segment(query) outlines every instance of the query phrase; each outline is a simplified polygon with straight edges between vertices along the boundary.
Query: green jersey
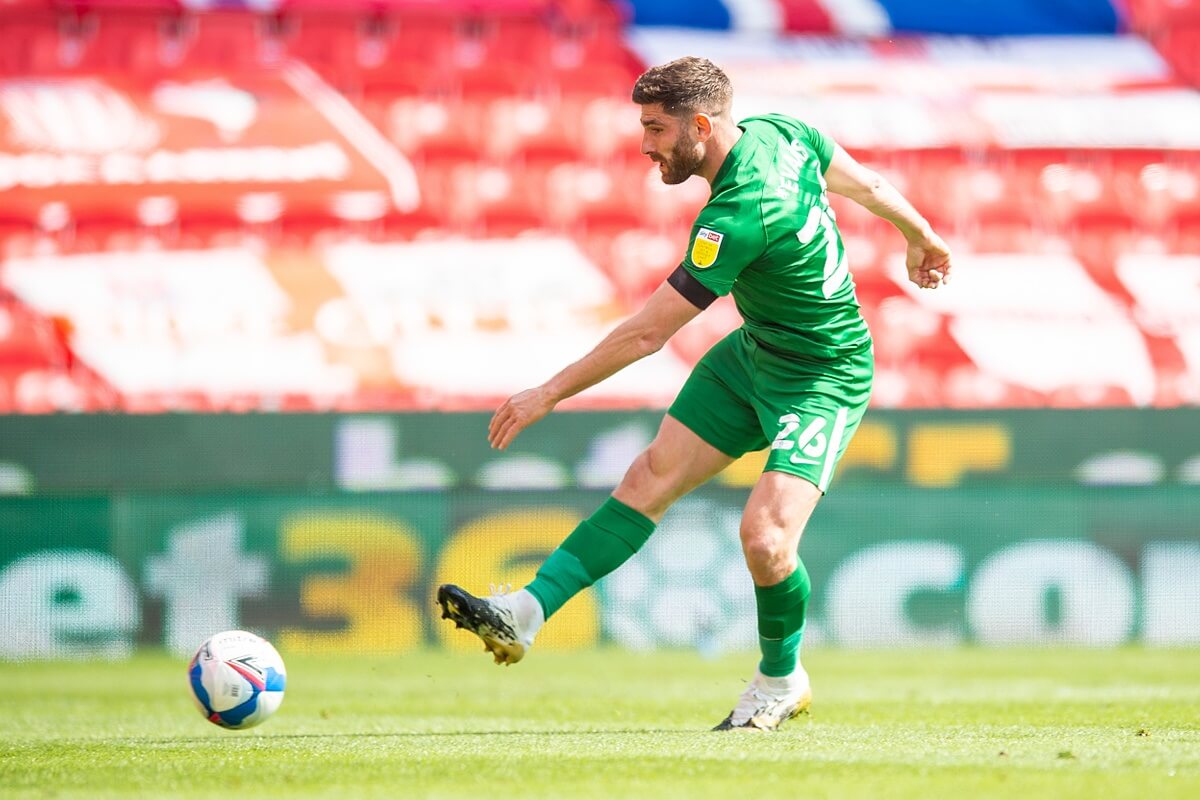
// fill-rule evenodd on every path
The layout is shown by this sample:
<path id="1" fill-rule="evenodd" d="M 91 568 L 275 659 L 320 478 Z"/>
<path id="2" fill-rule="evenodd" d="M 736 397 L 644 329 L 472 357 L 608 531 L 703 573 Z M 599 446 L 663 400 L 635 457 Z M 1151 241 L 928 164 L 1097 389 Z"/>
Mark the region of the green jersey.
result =
<path id="1" fill-rule="evenodd" d="M 824 176 L 835 149 L 831 139 L 800 121 L 780 114 L 746 118 L 739 126 L 744 131 L 713 180 L 710 199 L 694 223 L 690 245 L 682 265 L 693 278 L 718 297 L 732 293 L 746 330 L 760 346 L 784 356 L 826 360 L 864 351 L 870 344 L 870 336 L 855 295 L 844 248 L 827 196 Z"/>

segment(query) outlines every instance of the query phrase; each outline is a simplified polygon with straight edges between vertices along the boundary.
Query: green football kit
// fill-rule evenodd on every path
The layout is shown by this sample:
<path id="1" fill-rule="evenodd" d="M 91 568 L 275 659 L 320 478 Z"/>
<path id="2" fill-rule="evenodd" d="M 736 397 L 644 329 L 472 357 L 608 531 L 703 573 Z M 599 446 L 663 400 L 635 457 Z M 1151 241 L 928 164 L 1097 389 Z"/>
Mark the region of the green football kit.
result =
<path id="1" fill-rule="evenodd" d="M 856 299 L 843 245 L 828 203 L 824 178 L 835 148 L 831 139 L 790 116 L 771 115 L 746 119 L 739 125 L 743 132 L 712 181 L 711 198 L 696 219 L 686 257 L 667 281 L 693 304 L 704 309 L 719 297 L 731 293 L 745 323 L 711 348 L 698 363 L 668 413 L 718 450 L 732 457 L 770 446 L 765 469 L 798 475 L 826 492 L 836 466 L 867 407 L 873 374 L 871 339 Z M 655 521 L 611 496 L 550 555 L 527 588 L 547 619 L 577 593 L 614 570 L 635 554 L 655 531 Z M 777 585 L 754 586 L 761 657 L 758 670 L 769 679 L 795 675 L 812 582 L 801 559 L 794 571 Z"/>
<path id="2" fill-rule="evenodd" d="M 723 453 L 735 457 L 770 446 L 765 469 L 798 475 L 826 492 L 836 466 L 867 406 L 874 371 L 870 335 L 856 299 L 843 244 L 829 206 L 824 178 L 835 148 L 831 139 L 800 121 L 780 114 L 742 120 L 743 133 L 713 179 L 711 197 L 694 222 L 687 255 L 668 281 L 690 301 L 703 308 L 720 296 L 731 294 L 745 324 L 719 342 L 700 360 L 668 413 Z"/>

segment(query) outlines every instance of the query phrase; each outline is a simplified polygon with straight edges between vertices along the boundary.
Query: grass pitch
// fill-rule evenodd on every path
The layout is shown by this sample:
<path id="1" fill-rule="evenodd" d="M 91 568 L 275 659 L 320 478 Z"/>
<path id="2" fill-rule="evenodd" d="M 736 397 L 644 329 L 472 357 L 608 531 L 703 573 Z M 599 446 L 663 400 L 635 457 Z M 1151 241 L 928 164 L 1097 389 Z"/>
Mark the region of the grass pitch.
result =
<path id="1" fill-rule="evenodd" d="M 604 651 L 581 656 L 537 653 L 511 669 L 496 668 L 484 654 L 419 653 L 392 658 L 288 658 L 289 688 L 282 710 L 262 727 L 245 732 L 224 732 L 203 720 L 186 695 L 183 660 L 157 654 L 115 664 L 67 663 L 0 664 L 0 797 L 205 797 L 235 793 L 245 797 L 569 798 L 978 797 L 1056 798 L 1079 797 L 1200 798 L 1200 651 L 1052 651 L 850 652 L 811 650 L 805 658 L 817 692 L 813 711 L 774 735 L 708 732 L 728 711 L 753 669 L 753 655 L 707 661 L 688 653 L 640 655 Z"/>

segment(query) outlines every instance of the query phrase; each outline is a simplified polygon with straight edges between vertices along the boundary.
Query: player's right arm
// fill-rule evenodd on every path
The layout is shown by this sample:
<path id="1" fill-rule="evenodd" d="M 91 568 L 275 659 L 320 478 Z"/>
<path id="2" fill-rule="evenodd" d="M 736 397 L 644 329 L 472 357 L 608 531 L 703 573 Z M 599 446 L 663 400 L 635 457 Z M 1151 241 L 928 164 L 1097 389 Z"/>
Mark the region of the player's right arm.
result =
<path id="1" fill-rule="evenodd" d="M 835 145 L 829 166 L 824 175 L 828 190 L 847 197 L 896 226 L 908 241 L 906 260 L 910 280 L 923 288 L 935 288 L 948 280 L 952 265 L 949 249 L 924 218 L 903 196 L 900 192 L 879 174 L 859 163 L 839 145 Z"/>
<path id="2" fill-rule="evenodd" d="M 661 285 L 650 297 L 642 309 L 611 331 L 591 352 L 562 370 L 543 385 L 513 395 L 496 412 L 489 424 L 488 442 L 497 449 L 505 449 L 519 432 L 548 414 L 557 404 L 612 375 L 629 365 L 661 349 L 670 337 L 704 308 L 672 282 Z"/>

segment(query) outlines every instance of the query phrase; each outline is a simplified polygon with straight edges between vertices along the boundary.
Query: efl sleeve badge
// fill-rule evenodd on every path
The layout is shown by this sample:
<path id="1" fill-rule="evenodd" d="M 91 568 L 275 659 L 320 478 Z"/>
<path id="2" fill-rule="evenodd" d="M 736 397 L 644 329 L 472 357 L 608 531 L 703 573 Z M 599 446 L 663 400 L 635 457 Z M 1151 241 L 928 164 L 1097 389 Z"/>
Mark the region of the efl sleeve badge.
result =
<path id="1" fill-rule="evenodd" d="M 712 266 L 717 258 L 724 235 L 706 228 L 700 228 L 695 237 L 691 251 L 691 261 L 698 268 L 702 269 Z"/>

